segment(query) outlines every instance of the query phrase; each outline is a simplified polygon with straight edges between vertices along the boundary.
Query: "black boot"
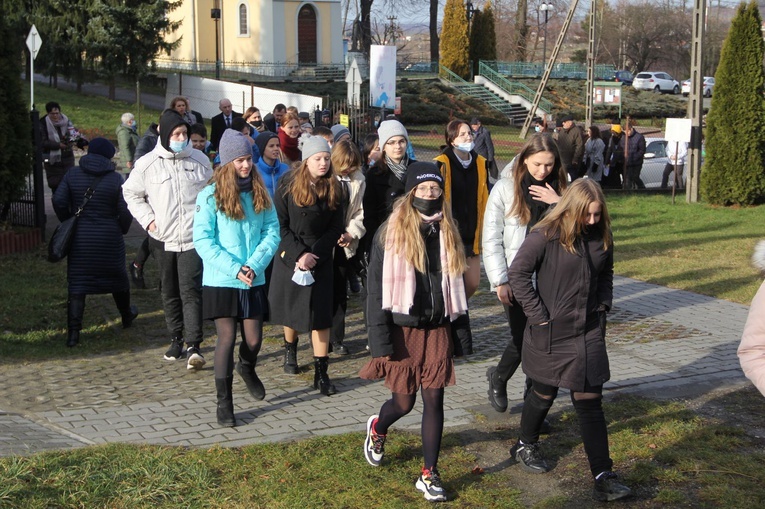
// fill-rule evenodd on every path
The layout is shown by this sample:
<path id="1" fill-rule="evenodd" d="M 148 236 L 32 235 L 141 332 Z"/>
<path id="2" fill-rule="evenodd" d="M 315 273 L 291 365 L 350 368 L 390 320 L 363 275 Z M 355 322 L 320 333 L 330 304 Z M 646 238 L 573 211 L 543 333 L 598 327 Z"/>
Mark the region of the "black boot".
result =
<path id="1" fill-rule="evenodd" d="M 79 342 L 80 332 L 79 330 L 71 330 L 71 328 L 68 332 L 68 337 L 66 342 L 66 346 L 69 347 L 73 347 L 77 346 Z"/>
<path id="2" fill-rule="evenodd" d="M 336 355 L 343 356 L 349 355 L 350 353 L 349 349 L 341 342 L 331 342 L 329 348 L 329 352 L 332 353 L 334 352 Z"/>
<path id="3" fill-rule="evenodd" d="M 67 303 L 67 320 L 68 336 L 66 344 L 67 347 L 73 347 L 77 346 L 79 342 L 80 332 L 82 328 L 82 322 L 85 306 L 85 295 L 77 294 L 70 294 Z"/>
<path id="4" fill-rule="evenodd" d="M 218 425 L 226 427 L 235 427 L 236 423 L 234 415 L 232 389 L 233 375 L 225 378 L 216 378 L 215 381 L 217 397 L 217 409 L 216 413 Z"/>
<path id="5" fill-rule="evenodd" d="M 315 370 L 314 381 L 314 388 L 320 390 L 321 394 L 330 396 L 337 392 L 334 386 L 329 378 L 327 373 L 328 369 L 328 356 L 323 357 L 314 357 L 314 366 Z"/>
<path id="6" fill-rule="evenodd" d="M 257 400 L 262 400 L 265 398 L 266 392 L 263 384 L 255 372 L 255 363 L 246 361 L 240 356 L 235 368 L 236 371 L 245 383 L 250 394 Z"/>
<path id="7" fill-rule="evenodd" d="M 293 343 L 288 343 L 285 339 L 284 344 L 285 348 L 284 365 L 284 373 L 295 375 L 299 373 L 299 369 L 297 361 L 297 355 L 298 337 Z"/>
<path id="8" fill-rule="evenodd" d="M 488 397 L 493 408 L 498 412 L 505 412 L 508 406 L 507 387 L 507 381 L 503 381 L 498 375 L 496 367 L 492 367 L 487 370 L 487 377 L 489 384 Z"/>

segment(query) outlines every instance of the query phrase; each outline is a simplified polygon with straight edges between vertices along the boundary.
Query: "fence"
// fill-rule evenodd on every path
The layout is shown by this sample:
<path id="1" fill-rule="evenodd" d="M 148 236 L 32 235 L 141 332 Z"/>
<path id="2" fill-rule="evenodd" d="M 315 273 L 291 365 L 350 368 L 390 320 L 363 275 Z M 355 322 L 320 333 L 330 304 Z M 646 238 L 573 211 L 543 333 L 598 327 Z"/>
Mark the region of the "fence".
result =
<path id="1" fill-rule="evenodd" d="M 33 136 L 33 165 L 27 175 L 21 196 L 15 201 L 3 204 L 0 214 L 0 221 L 6 221 L 14 226 L 18 226 L 44 229 L 46 221 L 44 199 L 44 186 L 42 166 L 42 156 L 39 114 L 37 110 L 33 110 L 30 114 Z"/>

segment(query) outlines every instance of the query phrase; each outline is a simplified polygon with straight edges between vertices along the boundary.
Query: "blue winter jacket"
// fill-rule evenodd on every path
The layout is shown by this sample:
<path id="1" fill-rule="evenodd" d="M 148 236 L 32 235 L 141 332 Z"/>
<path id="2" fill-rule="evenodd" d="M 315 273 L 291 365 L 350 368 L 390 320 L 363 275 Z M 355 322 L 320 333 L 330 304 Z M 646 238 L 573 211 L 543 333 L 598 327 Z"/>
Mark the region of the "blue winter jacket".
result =
<path id="1" fill-rule="evenodd" d="M 252 192 L 240 193 L 245 216 L 242 220 L 234 220 L 217 210 L 214 194 L 215 184 L 206 186 L 198 195 L 193 230 L 194 247 L 203 261 L 203 286 L 247 289 L 248 285 L 237 279 L 237 275 L 242 267 L 246 265 L 257 274 L 252 286 L 265 285 L 265 270 L 272 259 L 280 241 L 280 232 L 278 218 L 273 204 L 266 210 L 257 214 L 252 205 Z"/>
<path id="2" fill-rule="evenodd" d="M 279 180 L 285 173 L 289 171 L 289 166 L 279 161 L 275 161 L 275 166 L 268 166 L 261 157 L 257 162 L 256 166 L 272 198 L 273 198 Z"/>

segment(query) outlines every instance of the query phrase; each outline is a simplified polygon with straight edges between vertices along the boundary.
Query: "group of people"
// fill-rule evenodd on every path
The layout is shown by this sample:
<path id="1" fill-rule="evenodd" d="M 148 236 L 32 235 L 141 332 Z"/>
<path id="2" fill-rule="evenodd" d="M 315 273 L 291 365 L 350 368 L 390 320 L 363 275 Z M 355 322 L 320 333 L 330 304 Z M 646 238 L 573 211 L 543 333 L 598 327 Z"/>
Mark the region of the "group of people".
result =
<path id="1" fill-rule="evenodd" d="M 358 146 L 341 124 L 301 134 L 298 115 L 280 108 L 258 121 L 254 111 L 237 118 L 226 99 L 220 101 L 222 124 L 214 119 L 211 141 L 214 162 L 191 137 L 198 133 L 188 108 L 168 108 L 137 146 L 148 145 L 149 151 L 133 155 L 130 176 L 122 183 L 111 162 L 114 146 L 102 138 L 93 139 L 79 167 L 67 173 L 53 198 L 60 219 L 75 212 L 87 191 L 93 198 L 79 218 L 88 224 L 76 235 L 114 239 L 119 250 L 92 256 L 111 261 L 84 287 L 77 287 L 77 271 L 102 262 L 85 258 L 77 237 L 69 259 L 70 289 L 69 346 L 77 345 L 85 294 L 112 292 L 127 328 L 138 314 L 130 302 L 122 236 L 134 218 L 148 234 L 148 246 L 159 264 L 162 301 L 170 343 L 165 360 L 186 359 L 188 370 L 204 366 L 202 320 L 213 320 L 218 336 L 213 360 L 218 424 L 236 426 L 232 393 L 233 371 L 238 372 L 254 399 L 265 399 L 266 388 L 256 371 L 265 320 L 283 326 L 285 373 L 301 372 L 297 357 L 298 335 L 307 334 L 313 348 L 314 388 L 328 397 L 338 391 L 328 374 L 329 352 L 349 353 L 343 342 L 349 272 L 361 273 L 366 287 L 365 315 L 371 359 L 359 372 L 363 379 L 384 379 L 392 395 L 368 421 L 363 455 L 373 467 L 382 464 L 387 434 L 393 424 L 413 409 L 418 391 L 423 399 L 422 433 L 424 465 L 415 485 L 428 501 L 447 500 L 437 467 L 444 422 L 444 387 L 456 384 L 454 358 L 473 353 L 468 300 L 480 285 L 480 258 L 509 322 L 509 343 L 498 365 L 489 372 L 489 399 L 498 411 L 507 409 L 507 381 L 521 364 L 528 378 L 519 439 L 509 453 L 527 470 L 540 474 L 550 470 L 537 444 L 558 388 L 570 389 L 594 480 L 594 497 L 611 501 L 630 494 L 613 471 L 601 398 L 609 373 L 604 324 L 612 302 L 613 246 L 605 198 L 595 178 L 569 181 L 561 149 L 551 134 L 535 133 L 491 189 L 491 160 L 476 152 L 476 130 L 467 122 L 455 119 L 445 126 L 443 151 L 431 162 L 413 160 L 408 130 L 397 120 L 385 120 Z M 244 118 L 246 128 L 236 129 L 235 119 Z M 236 331 L 243 337 L 235 356 Z"/>

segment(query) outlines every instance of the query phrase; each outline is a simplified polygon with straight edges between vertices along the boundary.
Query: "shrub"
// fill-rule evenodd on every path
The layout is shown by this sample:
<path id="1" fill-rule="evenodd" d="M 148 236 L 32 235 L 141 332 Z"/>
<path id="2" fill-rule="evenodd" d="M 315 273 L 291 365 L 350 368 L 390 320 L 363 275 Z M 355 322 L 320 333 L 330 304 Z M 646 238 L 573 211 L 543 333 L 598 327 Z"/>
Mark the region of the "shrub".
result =
<path id="1" fill-rule="evenodd" d="M 465 79 L 469 78 L 470 71 L 469 66 L 469 45 L 467 19 L 462 0 L 447 0 L 445 8 L 440 41 L 440 63 L 451 71 Z"/>

